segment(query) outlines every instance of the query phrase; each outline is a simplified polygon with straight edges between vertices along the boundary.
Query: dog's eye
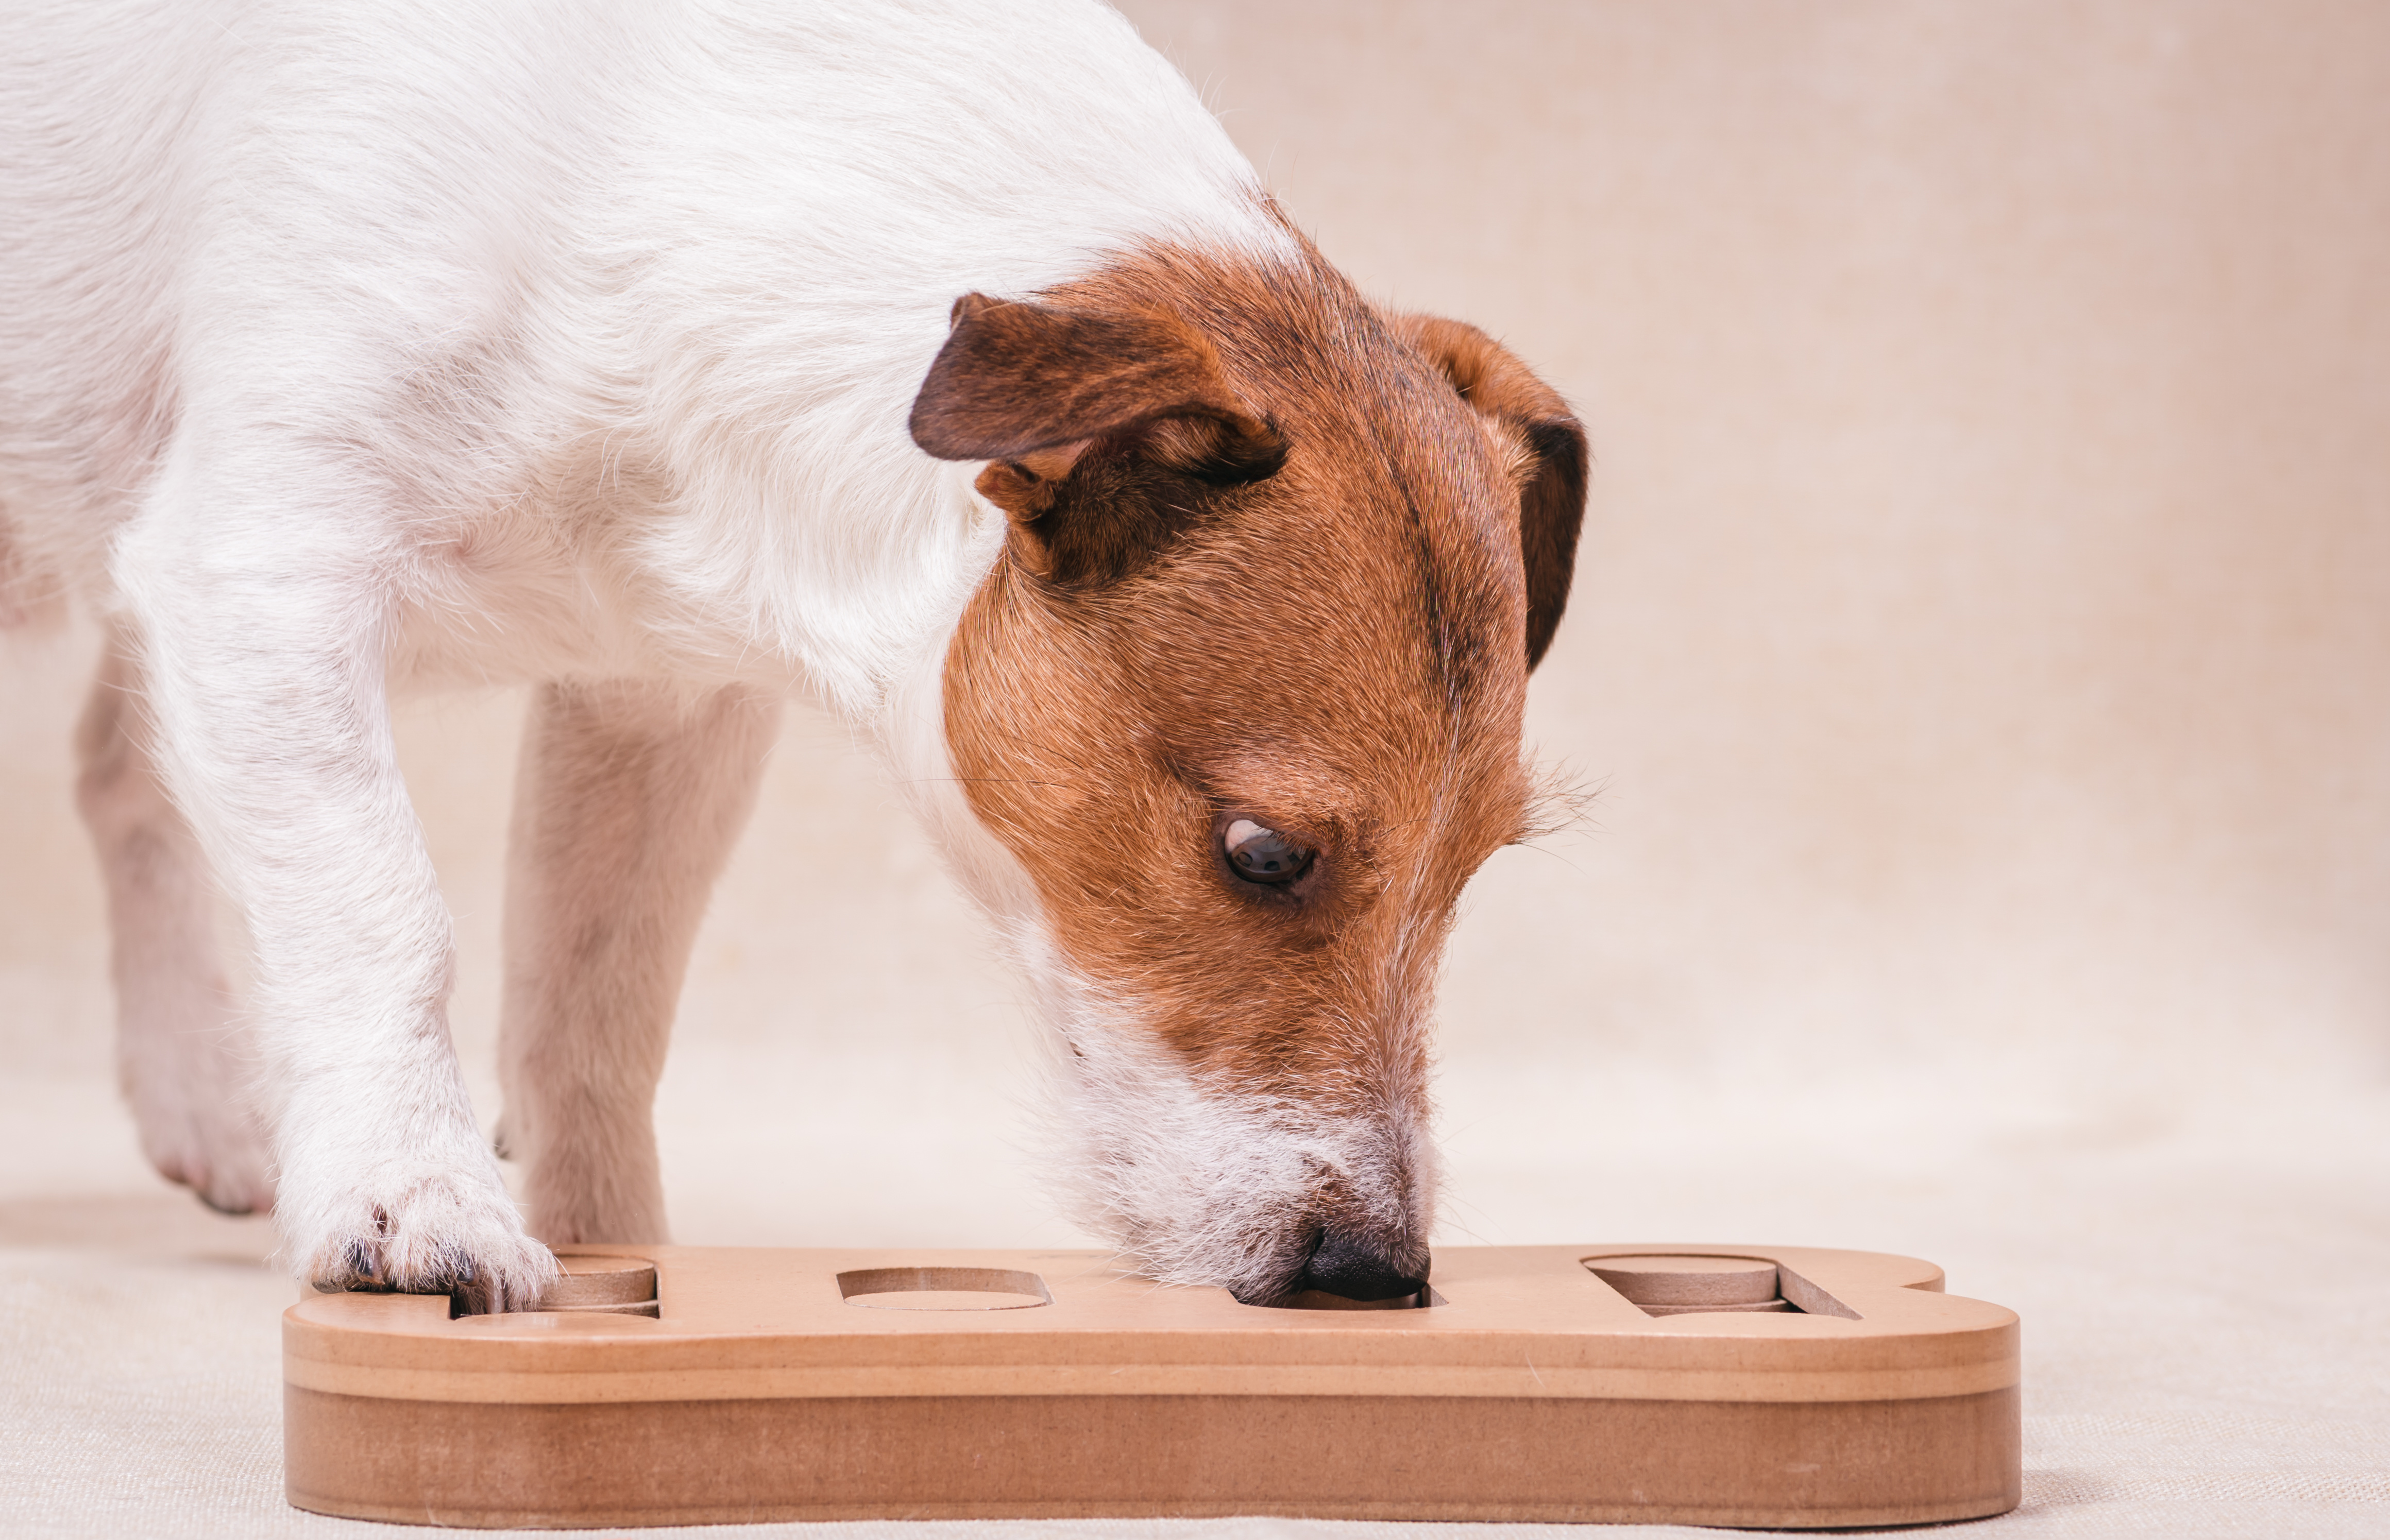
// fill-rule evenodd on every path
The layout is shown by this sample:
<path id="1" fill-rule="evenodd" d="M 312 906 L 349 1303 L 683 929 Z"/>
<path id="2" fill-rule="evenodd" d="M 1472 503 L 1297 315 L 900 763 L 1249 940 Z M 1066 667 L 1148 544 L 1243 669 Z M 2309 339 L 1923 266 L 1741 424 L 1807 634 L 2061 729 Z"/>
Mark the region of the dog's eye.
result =
<path id="1" fill-rule="evenodd" d="M 1293 881 L 1310 866 L 1315 853 L 1276 831 L 1246 819 L 1231 821 L 1222 838 L 1229 863 L 1239 875 L 1255 882 L 1281 885 Z"/>

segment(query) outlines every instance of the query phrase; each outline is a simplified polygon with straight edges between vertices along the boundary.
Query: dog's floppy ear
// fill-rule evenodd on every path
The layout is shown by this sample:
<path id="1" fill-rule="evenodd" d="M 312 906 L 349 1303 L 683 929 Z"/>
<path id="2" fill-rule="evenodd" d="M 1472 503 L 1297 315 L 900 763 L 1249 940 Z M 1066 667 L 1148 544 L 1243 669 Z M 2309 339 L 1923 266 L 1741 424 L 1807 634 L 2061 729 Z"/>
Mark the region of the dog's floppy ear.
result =
<path id="1" fill-rule="evenodd" d="M 1014 551 L 1035 571 L 1067 584 L 1108 581 L 1124 574 L 1163 542 L 1196 499 L 1189 481 L 1216 489 L 1274 475 L 1285 459 L 1285 443 L 1273 427 L 1249 410 L 1228 385 L 1211 344 L 1191 327 L 1163 314 L 1098 314 L 969 293 L 952 307 L 951 330 L 913 403 L 908 425 L 916 445 L 940 459 L 991 461 L 975 485 L 1012 519 Z"/>
<path id="2" fill-rule="evenodd" d="M 1431 315 L 1390 316 L 1394 327 L 1443 371 L 1470 406 L 1516 433 L 1530 458 L 1522 480 L 1519 527 L 1528 603 L 1525 635 L 1527 662 L 1532 670 L 1548 650 L 1566 606 L 1587 497 L 1588 451 L 1585 431 L 1562 398 L 1484 332 L 1464 323 Z"/>

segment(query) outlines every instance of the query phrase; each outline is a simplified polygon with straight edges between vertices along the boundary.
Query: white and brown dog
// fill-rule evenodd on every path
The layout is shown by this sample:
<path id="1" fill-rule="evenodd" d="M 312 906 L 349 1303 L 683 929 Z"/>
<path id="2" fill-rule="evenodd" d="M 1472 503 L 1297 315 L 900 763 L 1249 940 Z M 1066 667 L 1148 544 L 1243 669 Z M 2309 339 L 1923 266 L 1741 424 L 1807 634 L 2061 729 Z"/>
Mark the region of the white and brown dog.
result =
<path id="1" fill-rule="evenodd" d="M 869 734 L 1016 957 L 1055 1033 L 1080 1213 L 1156 1276 L 1270 1303 L 1309 1287 L 1371 1299 L 1419 1288 L 1436 1186 L 1427 1091 L 1432 976 L 1463 882 L 1532 816 L 1520 729 L 1525 681 L 1561 614 L 1585 495 L 1585 440 L 1561 400 L 1477 330 L 1372 308 L 1287 222 L 1181 77 L 1092 0 L 37 0 L 13 7 L 0 93 L 0 621 L 79 595 L 111 621 L 112 647 L 82 733 L 82 799 L 109 887 L 124 1083 L 156 1166 L 227 1211 L 274 1207 L 298 1276 L 318 1283 L 457 1290 L 481 1309 L 533 1301 L 554 1267 L 540 1243 L 665 1236 L 649 1104 L 704 897 L 749 808 L 781 699 L 803 693 Z M 510 855 L 502 1143 L 527 1164 L 527 1227 L 469 1110 L 445 1023 L 452 931 L 390 741 L 392 691 L 513 679 L 534 686 Z M 220 892 L 244 920 L 254 983 L 236 1006 L 210 917 Z"/>

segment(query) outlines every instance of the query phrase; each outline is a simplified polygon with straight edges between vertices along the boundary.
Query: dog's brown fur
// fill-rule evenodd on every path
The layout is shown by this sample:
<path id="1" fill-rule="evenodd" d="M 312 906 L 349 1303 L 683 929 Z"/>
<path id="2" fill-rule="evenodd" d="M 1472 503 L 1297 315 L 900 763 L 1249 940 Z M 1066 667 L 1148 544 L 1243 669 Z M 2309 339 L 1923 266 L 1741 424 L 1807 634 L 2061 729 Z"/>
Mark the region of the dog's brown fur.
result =
<path id="1" fill-rule="evenodd" d="M 1425 1099 L 1425 1008 L 1452 907 L 1470 874 L 1527 823 L 1533 785 L 1520 755 L 1524 685 L 1564 607 L 1585 487 L 1584 435 L 1559 398 L 1483 333 L 1452 321 L 1381 314 L 1322 262 L 1290 271 L 1157 250 L 1022 305 L 969 297 L 914 411 L 917 440 L 944 456 L 994 459 L 978 486 L 1010 517 L 1007 551 L 966 612 L 947 659 L 946 734 L 973 809 L 1029 873 L 1071 966 L 1136 1010 L 1199 1081 L 1343 1116 L 1387 1097 Z M 1241 880 L 1223 858 L 1221 831 L 1240 817 L 1285 833 L 1318 853 L 1308 871 L 1284 889 Z M 1424 1266 L 1423 1235 L 1373 1238 Z M 1329 1182 L 1322 1214 L 1352 1211 Z"/>

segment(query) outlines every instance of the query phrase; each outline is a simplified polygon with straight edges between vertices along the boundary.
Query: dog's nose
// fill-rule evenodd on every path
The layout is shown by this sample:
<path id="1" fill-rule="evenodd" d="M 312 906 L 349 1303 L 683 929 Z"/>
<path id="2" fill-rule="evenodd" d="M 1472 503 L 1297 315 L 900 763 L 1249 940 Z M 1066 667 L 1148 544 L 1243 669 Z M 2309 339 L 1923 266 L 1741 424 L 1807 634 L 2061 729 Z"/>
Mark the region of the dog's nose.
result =
<path id="1" fill-rule="evenodd" d="M 1378 1301 L 1417 1294 L 1427 1287 L 1428 1258 L 1422 1253 L 1417 1277 L 1411 1276 L 1383 1249 L 1345 1232 L 1325 1228 L 1299 1287 L 1357 1301 Z"/>

